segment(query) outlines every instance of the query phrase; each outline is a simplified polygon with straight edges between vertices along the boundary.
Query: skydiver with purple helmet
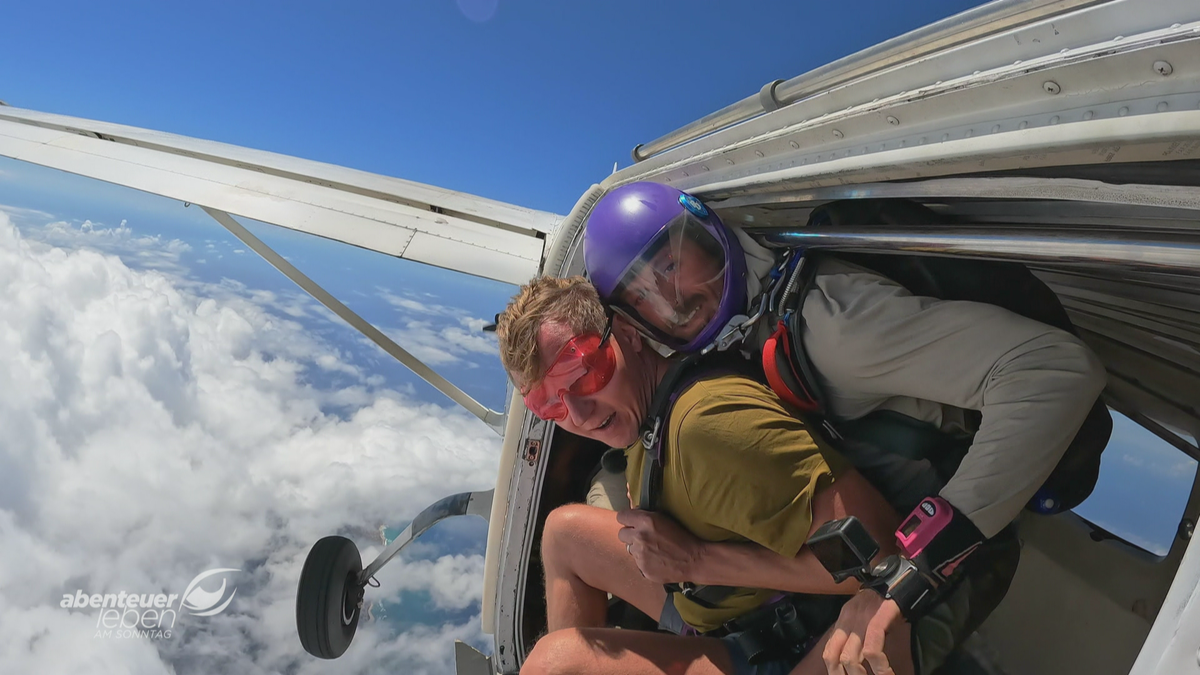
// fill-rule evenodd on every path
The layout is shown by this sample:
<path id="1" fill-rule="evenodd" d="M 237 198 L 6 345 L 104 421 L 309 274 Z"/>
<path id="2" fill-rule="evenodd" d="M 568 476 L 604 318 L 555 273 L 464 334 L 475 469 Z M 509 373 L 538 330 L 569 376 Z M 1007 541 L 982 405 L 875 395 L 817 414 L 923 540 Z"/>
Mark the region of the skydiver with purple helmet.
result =
<path id="1" fill-rule="evenodd" d="M 1015 538 L 1010 525 L 1055 469 L 1103 389 L 1106 374 L 1095 355 L 1074 335 L 993 305 L 914 295 L 903 286 L 871 270 L 832 256 L 816 258 L 795 310 L 802 319 L 802 346 L 823 399 L 824 413 L 834 428 L 886 412 L 966 439 L 960 465 L 939 475 L 925 458 L 913 461 L 872 445 L 827 438 L 903 513 L 914 509 L 897 534 L 902 551 L 920 568 L 919 582 L 940 592 L 920 592 L 926 603 L 919 607 L 898 591 L 887 599 L 872 590 L 861 591 L 845 608 L 822 652 L 830 673 L 855 672 L 868 657 L 877 658 L 885 633 L 900 621 L 913 620 L 915 672 L 930 672 L 996 606 L 1015 571 Z M 788 277 L 771 278 L 774 255 L 742 232 L 724 225 L 711 208 L 693 196 L 662 184 L 641 181 L 610 190 L 594 207 L 585 226 L 584 251 L 586 270 L 603 303 L 682 359 L 739 341 L 762 292 L 770 292 Z M 646 526 L 662 514 L 622 515 L 627 539 L 645 540 L 679 530 Z M 631 452 L 627 476 L 635 501 L 643 462 Z M 952 634 L 929 648 L 920 636 L 934 633 Z M 749 337 L 737 347 L 751 353 L 762 346 Z M 675 593 L 677 605 L 689 599 Z"/>

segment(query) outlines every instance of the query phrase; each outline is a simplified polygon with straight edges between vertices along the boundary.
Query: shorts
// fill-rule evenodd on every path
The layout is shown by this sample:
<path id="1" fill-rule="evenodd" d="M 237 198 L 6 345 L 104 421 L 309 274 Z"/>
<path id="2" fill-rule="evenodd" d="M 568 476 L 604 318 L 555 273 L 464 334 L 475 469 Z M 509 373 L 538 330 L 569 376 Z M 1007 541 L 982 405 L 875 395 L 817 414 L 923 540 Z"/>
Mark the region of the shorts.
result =
<path id="1" fill-rule="evenodd" d="M 624 474 L 611 472 L 599 465 L 590 480 L 589 489 L 586 499 L 588 505 L 615 511 L 627 510 L 631 508 L 628 493 L 628 488 Z"/>

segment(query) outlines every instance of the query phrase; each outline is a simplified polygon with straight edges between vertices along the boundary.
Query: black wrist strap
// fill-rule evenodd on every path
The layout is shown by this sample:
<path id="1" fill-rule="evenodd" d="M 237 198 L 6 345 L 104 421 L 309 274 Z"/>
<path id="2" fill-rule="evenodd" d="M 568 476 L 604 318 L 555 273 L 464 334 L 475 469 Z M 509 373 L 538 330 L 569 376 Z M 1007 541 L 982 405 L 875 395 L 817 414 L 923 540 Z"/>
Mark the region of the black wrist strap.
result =
<path id="1" fill-rule="evenodd" d="M 919 548 L 911 559 L 897 555 L 891 556 L 873 570 L 872 577 L 865 586 L 896 602 L 905 618 L 911 623 L 927 613 L 954 585 L 955 573 L 963 561 L 984 542 L 985 538 L 968 517 L 943 498 L 932 497 L 922 501 L 896 533 L 902 550 L 910 553 Z M 937 529 L 929 536 L 931 527 Z"/>
<path id="2" fill-rule="evenodd" d="M 966 515 L 945 500 L 938 500 L 942 508 L 949 507 L 952 513 L 951 519 L 931 540 L 927 542 L 919 553 L 912 557 L 912 561 L 922 573 L 933 578 L 937 582 L 944 582 L 950 578 L 963 560 L 986 540 L 982 533 Z"/>
<path id="3" fill-rule="evenodd" d="M 863 587 L 873 590 L 884 598 L 896 602 L 902 614 L 909 623 L 913 623 L 926 613 L 936 602 L 939 589 L 938 584 L 920 571 L 914 563 L 897 555 L 891 555 L 874 569 L 871 576 L 863 583 Z"/>

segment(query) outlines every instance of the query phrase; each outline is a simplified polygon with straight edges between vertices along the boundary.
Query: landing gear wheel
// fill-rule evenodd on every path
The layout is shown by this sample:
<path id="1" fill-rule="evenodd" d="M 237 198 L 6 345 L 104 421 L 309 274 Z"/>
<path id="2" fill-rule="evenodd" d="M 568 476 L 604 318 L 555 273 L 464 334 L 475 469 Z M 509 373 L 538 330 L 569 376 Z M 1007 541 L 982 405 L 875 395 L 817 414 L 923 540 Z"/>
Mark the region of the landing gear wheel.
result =
<path id="1" fill-rule="evenodd" d="M 332 659 L 339 657 L 346 651 L 355 634 L 361 612 L 364 588 L 357 580 L 363 569 L 360 555 L 353 542 L 341 536 L 329 536 L 318 541 L 309 552 L 301 573 L 297 594 L 296 615 L 298 632 L 302 645 L 307 652 L 319 658 Z"/>

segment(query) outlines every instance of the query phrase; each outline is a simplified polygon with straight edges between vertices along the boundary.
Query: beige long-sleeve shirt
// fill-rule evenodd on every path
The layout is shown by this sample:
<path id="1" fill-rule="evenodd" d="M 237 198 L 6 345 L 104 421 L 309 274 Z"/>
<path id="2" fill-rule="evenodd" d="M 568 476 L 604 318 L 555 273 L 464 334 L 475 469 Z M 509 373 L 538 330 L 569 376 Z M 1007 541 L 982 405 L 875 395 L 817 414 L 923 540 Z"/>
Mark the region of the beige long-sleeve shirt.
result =
<path id="1" fill-rule="evenodd" d="M 988 304 L 919 297 L 876 273 L 837 260 L 824 260 L 802 309 L 806 324 L 804 344 L 824 392 L 830 412 L 837 419 L 854 420 L 880 408 L 893 410 L 947 429 L 961 427 L 964 408 L 982 412 L 982 422 L 958 471 L 940 494 L 966 514 L 985 536 L 991 537 L 1012 521 L 1056 466 L 1104 386 L 1106 374 L 1097 357 L 1080 340 L 1066 332 Z"/>

